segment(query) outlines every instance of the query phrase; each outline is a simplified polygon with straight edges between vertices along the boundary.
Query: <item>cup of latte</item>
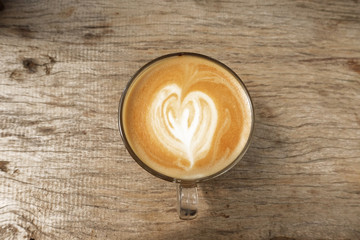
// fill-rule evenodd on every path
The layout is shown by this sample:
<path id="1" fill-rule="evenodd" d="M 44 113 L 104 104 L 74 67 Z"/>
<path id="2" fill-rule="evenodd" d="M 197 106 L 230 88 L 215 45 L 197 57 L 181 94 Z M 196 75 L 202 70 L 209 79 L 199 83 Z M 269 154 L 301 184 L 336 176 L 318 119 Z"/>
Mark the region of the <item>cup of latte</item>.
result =
<path id="1" fill-rule="evenodd" d="M 252 102 L 244 83 L 230 68 L 216 60 L 204 55 L 193 53 L 175 53 L 160 57 L 151 61 L 137 71 L 128 84 L 122 95 L 119 106 L 119 128 L 122 139 L 129 153 L 139 165 L 152 174 L 162 179 L 176 183 L 177 187 L 178 211 L 180 219 L 194 219 L 197 215 L 197 206 L 198 200 L 197 187 L 198 183 L 221 175 L 237 164 L 248 149 L 254 126 L 254 112 Z"/>

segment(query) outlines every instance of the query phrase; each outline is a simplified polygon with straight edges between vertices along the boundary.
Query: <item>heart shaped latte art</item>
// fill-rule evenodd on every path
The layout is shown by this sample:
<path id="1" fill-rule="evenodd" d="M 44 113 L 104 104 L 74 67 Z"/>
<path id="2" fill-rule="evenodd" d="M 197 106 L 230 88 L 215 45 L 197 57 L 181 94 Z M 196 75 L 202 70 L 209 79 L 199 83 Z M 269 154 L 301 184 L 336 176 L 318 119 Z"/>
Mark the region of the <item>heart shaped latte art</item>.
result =
<path id="1" fill-rule="evenodd" d="M 177 84 L 170 84 L 160 90 L 151 106 L 150 120 L 152 128 L 159 141 L 164 146 L 175 155 L 187 160 L 190 165 L 184 166 L 179 160 L 178 165 L 185 169 L 191 169 L 196 161 L 205 157 L 209 152 L 216 128 L 218 119 L 218 114 L 216 106 L 212 99 L 206 94 L 200 91 L 193 91 L 189 93 L 181 101 L 181 96 L 182 90 Z"/>

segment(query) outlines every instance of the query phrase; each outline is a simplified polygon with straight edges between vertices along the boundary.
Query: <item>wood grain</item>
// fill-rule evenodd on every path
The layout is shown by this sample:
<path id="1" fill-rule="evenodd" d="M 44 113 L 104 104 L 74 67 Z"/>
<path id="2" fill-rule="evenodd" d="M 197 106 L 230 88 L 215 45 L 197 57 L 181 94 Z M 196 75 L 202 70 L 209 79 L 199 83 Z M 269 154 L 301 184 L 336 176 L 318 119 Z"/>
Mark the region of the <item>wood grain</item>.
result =
<path id="1" fill-rule="evenodd" d="M 0 13 L 0 239 L 287 239 L 360 239 L 360 5 L 359 1 L 281 1 L 207 1 L 203 0 L 185 1 L 86 1 L 4 0 Z M 152 176 L 139 167 L 130 157 L 121 141 L 117 126 L 117 106 L 122 92 L 128 80 L 136 70 L 148 61 L 163 54 L 181 51 L 190 51 L 205 54 L 224 62 L 240 75 L 252 95 L 256 114 L 256 122 L 254 136 L 250 149 L 241 162 L 227 174 L 199 186 L 200 216 L 192 221 L 179 221 L 176 212 L 175 186 Z"/>

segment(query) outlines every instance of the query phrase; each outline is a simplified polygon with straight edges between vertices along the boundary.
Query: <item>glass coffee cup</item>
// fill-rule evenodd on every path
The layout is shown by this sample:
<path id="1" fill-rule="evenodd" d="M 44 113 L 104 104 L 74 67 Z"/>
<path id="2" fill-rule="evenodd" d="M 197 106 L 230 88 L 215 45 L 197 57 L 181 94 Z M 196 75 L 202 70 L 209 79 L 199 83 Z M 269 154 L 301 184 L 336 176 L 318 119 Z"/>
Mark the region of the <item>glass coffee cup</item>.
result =
<path id="1" fill-rule="evenodd" d="M 119 107 L 119 129 L 123 142 L 129 153 L 136 162 L 147 171 L 155 176 L 177 184 L 177 191 L 178 211 L 180 219 L 194 219 L 197 215 L 198 196 L 197 191 L 197 184 L 204 181 L 220 176 L 236 165 L 244 155 L 249 146 L 254 126 L 254 111 L 250 96 L 243 82 L 231 69 L 222 63 L 207 56 L 195 53 L 182 52 L 165 55 L 150 61 L 137 71 L 128 83 L 121 97 Z"/>

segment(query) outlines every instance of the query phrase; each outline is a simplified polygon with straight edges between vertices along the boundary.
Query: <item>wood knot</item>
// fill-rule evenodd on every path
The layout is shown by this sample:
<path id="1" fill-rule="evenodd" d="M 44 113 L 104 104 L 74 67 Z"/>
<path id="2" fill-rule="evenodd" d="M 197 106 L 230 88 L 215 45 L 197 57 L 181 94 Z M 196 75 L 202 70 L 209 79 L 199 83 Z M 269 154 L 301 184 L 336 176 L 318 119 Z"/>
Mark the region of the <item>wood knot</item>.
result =
<path id="1" fill-rule="evenodd" d="M 356 61 L 353 59 L 349 60 L 348 59 L 347 63 L 350 69 L 359 74 L 360 74 L 360 64 Z"/>
<path id="2" fill-rule="evenodd" d="M 9 161 L 0 161 L 0 171 L 2 171 L 6 173 L 8 172 L 8 170 L 7 166 L 9 163 Z"/>
<path id="3" fill-rule="evenodd" d="M 6 8 L 5 7 L 1 0 L 0 1 L 0 11 L 2 11 Z"/>
<path id="4" fill-rule="evenodd" d="M 25 59 L 24 59 L 22 63 L 24 68 L 28 70 L 29 73 L 36 73 L 37 71 L 37 69 L 39 65 L 37 61 L 35 59 L 31 58 L 27 58 Z"/>
<path id="5" fill-rule="evenodd" d="M 51 72 L 53 66 L 56 62 L 55 58 L 51 56 L 47 55 L 46 54 L 46 56 L 44 56 L 47 58 L 39 60 L 43 63 L 40 63 L 37 59 L 31 58 L 27 58 L 23 59 L 22 64 L 24 68 L 28 70 L 28 73 L 34 73 L 38 72 L 38 68 L 40 67 L 41 68 L 45 71 L 46 75 L 49 75 Z"/>
<path id="6" fill-rule="evenodd" d="M 23 70 L 14 69 L 16 70 L 12 71 L 9 77 L 11 77 L 9 78 L 18 82 L 22 82 L 24 81 Z"/>

